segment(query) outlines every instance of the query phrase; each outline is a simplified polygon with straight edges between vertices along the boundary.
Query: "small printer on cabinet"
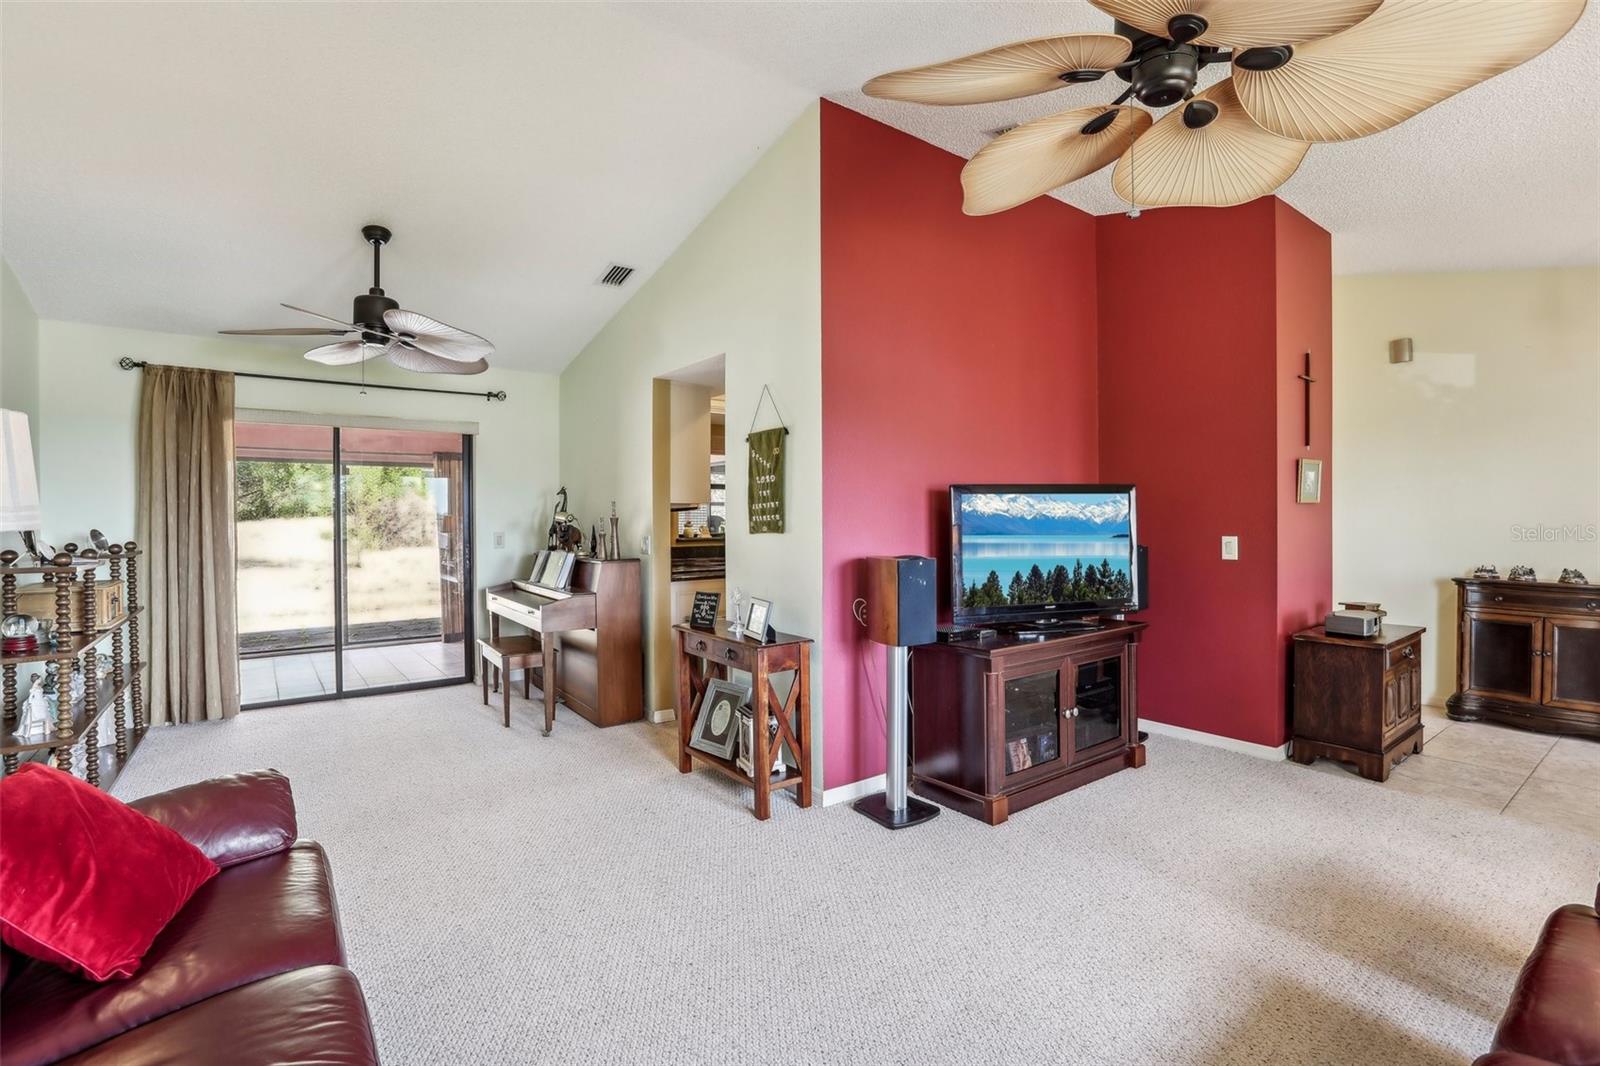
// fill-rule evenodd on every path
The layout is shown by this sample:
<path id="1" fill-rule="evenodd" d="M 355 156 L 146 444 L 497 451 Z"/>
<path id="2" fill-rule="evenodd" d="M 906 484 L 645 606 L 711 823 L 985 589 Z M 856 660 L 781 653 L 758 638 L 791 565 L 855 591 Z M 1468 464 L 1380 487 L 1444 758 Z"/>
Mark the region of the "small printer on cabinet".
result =
<path id="1" fill-rule="evenodd" d="M 1329 612 L 1325 619 L 1325 631 L 1332 635 L 1356 637 L 1371 637 L 1377 635 L 1381 627 L 1383 612 L 1368 610 L 1342 609 Z"/>

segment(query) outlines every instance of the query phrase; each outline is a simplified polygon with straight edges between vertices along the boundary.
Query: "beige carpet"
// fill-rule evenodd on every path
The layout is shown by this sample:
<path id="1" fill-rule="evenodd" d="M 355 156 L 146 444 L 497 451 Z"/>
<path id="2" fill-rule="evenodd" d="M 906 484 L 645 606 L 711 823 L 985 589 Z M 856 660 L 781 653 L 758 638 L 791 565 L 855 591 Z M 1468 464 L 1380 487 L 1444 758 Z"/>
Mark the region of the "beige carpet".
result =
<path id="1" fill-rule="evenodd" d="M 1548 910 L 1594 896 L 1600 842 L 1346 779 L 1157 736 L 1144 769 L 1120 773 L 989 828 L 948 811 L 929 825 L 892 835 L 844 807 L 803 811 L 781 797 L 768 824 L 751 818 L 742 789 L 707 771 L 680 777 L 668 755 L 671 732 L 644 724 L 599 731 L 563 709 L 553 738 L 536 735 L 537 704 L 518 702 L 510 732 L 465 688 L 249 712 L 233 721 L 152 731 L 115 791 L 126 798 L 232 770 L 274 765 L 292 776 L 304 835 L 324 841 L 333 862 L 352 965 L 363 981 L 386 1063 L 704 1063 L 1461 1064 L 1486 1047 L 1514 976 Z"/>

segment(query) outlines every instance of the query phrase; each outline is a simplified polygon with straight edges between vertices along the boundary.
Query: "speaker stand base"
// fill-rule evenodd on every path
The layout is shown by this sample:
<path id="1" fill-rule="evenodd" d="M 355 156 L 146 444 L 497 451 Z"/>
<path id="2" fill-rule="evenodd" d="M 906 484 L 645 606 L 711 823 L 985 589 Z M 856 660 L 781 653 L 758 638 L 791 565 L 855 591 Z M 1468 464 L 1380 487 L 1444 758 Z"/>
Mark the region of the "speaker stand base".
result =
<path id="1" fill-rule="evenodd" d="M 940 813 L 940 807 L 914 797 L 907 797 L 905 810 L 892 813 L 889 808 L 886 794 L 880 793 L 856 800 L 852 805 L 855 810 L 889 829 L 901 829 L 929 821 Z"/>

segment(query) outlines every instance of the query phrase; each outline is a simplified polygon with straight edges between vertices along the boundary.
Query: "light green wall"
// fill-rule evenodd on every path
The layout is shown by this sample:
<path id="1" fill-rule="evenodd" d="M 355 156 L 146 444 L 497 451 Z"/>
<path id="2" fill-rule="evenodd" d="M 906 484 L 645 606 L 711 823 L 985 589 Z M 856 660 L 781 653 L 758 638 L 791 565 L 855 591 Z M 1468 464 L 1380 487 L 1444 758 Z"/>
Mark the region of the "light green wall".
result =
<path id="1" fill-rule="evenodd" d="M 327 368 L 306 362 L 295 348 L 226 338 L 185 336 L 47 320 L 39 323 L 39 352 L 48 371 L 40 382 L 41 434 L 38 456 L 46 539 L 58 545 L 70 540 L 85 543 L 88 528 L 100 528 L 115 540 L 133 538 L 135 515 L 135 444 L 140 374 L 117 368 L 120 356 L 164 364 L 354 380 L 356 368 Z M 477 423 L 475 484 L 477 495 L 475 539 L 476 581 L 481 587 L 524 575 L 545 535 L 557 482 L 557 380 L 553 375 L 496 370 L 470 377 L 424 376 L 368 364 L 369 381 L 468 390 L 506 390 L 507 401 L 374 390 L 363 395 L 352 389 L 241 378 L 236 381 L 237 407 L 309 413 Z M 505 533 L 505 547 L 494 547 L 494 533 Z"/>
<path id="2" fill-rule="evenodd" d="M 38 320 L 32 305 L 9 264 L 0 259 L 0 408 L 23 412 L 28 416 L 35 457 L 39 451 L 39 381 Z M 0 531 L 0 547 L 21 548 L 21 539 L 13 531 Z M 45 494 L 41 485 L 41 498 Z"/>
<path id="3" fill-rule="evenodd" d="M 821 376 L 820 111 L 813 103 L 561 374 L 561 472 L 576 514 L 586 522 L 606 513 L 616 499 L 625 555 L 636 555 L 652 525 L 652 380 L 720 355 L 726 356 L 726 420 L 729 435 L 727 551 L 727 588 L 773 601 L 772 623 L 780 629 L 821 638 Z M 766 384 L 791 429 L 786 463 L 787 531 L 780 535 L 750 536 L 745 508 L 747 467 L 741 442 Z M 820 725 L 821 661 L 813 656 L 813 721 Z M 671 672 L 673 663 L 652 647 L 646 671 Z M 657 541 L 651 548 L 663 563 L 671 545 Z M 763 409 L 760 426 L 774 425 L 770 404 Z M 652 589 L 645 615 L 650 618 L 660 594 Z M 814 751 L 822 750 L 820 731 L 813 731 Z"/>

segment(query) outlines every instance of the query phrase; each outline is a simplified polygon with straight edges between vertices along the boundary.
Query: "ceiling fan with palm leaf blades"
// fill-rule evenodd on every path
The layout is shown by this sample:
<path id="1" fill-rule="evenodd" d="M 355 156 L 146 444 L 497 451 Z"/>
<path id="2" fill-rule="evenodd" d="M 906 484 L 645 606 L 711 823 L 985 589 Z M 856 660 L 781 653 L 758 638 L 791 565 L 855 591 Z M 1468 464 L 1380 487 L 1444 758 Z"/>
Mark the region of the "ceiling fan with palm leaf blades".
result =
<path id="1" fill-rule="evenodd" d="M 221 330 L 222 334 L 260 336 L 336 336 L 346 338 L 307 351 L 304 358 L 328 365 L 339 366 L 360 363 L 381 356 L 404 369 L 424 373 L 449 374 L 478 374 L 488 369 L 487 357 L 495 353 L 494 345 L 486 339 L 402 307 L 380 287 L 380 259 L 382 247 L 392 238 L 391 230 L 379 225 L 366 225 L 361 232 L 373 249 L 373 284 L 367 293 L 355 296 L 351 323 L 286 303 L 279 305 L 338 326 Z"/>
<path id="2" fill-rule="evenodd" d="M 1114 33 L 1083 33 L 1018 42 L 943 63 L 882 75 L 868 82 L 863 91 L 878 98 L 935 105 L 977 104 L 1020 98 L 1114 74 L 1130 84 L 1112 103 L 1081 107 L 1024 124 L 1003 133 L 975 154 L 962 171 L 965 214 L 982 215 L 1004 211 L 1098 171 L 1115 160 L 1112 189 L 1133 207 L 1232 206 L 1271 193 L 1293 174 L 1313 143 L 1349 140 L 1384 131 L 1471 86 L 1527 61 L 1553 45 L 1575 24 L 1587 0 L 1089 0 L 1114 19 Z M 1194 90 L 1203 66 L 1230 63 L 1231 76 L 1199 92 Z M 1129 100 L 1152 110 L 1184 105 L 1158 119 Z"/>

